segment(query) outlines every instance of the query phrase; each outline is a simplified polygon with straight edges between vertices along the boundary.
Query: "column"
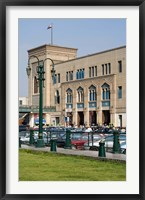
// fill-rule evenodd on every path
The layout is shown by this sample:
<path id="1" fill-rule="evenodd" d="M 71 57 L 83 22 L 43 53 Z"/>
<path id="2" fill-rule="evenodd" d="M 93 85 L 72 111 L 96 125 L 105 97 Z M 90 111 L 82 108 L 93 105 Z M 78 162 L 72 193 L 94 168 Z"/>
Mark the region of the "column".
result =
<path id="1" fill-rule="evenodd" d="M 85 122 L 86 127 L 89 127 L 89 111 L 87 107 L 86 110 L 84 112 L 84 124 Z"/>
<path id="2" fill-rule="evenodd" d="M 51 103 L 51 95 L 55 95 L 53 94 L 51 94 L 51 84 L 52 80 L 51 71 L 52 66 L 50 65 L 52 64 L 50 60 L 46 60 L 44 64 L 45 76 L 45 81 L 44 85 L 45 85 L 43 96 L 44 94 L 44 104 L 42 105 L 46 106 L 50 106 L 51 105 L 50 101 Z"/>

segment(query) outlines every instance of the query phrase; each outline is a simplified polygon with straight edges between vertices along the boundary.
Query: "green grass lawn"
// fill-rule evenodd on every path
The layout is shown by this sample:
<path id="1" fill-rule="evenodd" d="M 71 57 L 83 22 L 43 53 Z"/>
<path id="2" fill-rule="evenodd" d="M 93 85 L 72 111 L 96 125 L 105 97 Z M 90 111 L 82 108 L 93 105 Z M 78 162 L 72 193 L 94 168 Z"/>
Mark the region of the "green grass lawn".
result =
<path id="1" fill-rule="evenodd" d="M 98 160 L 93 159 L 83 156 L 76 156 L 64 155 L 51 152 L 43 152 L 28 150 L 20 149 L 19 154 L 19 180 L 22 181 L 125 181 L 126 179 L 126 163 L 121 162 L 117 161 L 108 161 Z"/>

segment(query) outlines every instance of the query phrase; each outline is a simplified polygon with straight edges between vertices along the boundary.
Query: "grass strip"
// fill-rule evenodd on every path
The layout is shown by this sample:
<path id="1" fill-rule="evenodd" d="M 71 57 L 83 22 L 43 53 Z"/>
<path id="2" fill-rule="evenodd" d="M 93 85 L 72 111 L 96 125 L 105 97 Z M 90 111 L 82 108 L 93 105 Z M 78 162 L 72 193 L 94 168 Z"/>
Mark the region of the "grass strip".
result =
<path id="1" fill-rule="evenodd" d="M 126 163 L 124 163 L 116 161 L 91 159 L 90 157 L 71 155 L 58 154 L 54 152 L 43 152 L 39 151 L 29 150 L 20 149 L 19 152 L 19 180 L 22 181 L 125 181 L 126 179 Z"/>

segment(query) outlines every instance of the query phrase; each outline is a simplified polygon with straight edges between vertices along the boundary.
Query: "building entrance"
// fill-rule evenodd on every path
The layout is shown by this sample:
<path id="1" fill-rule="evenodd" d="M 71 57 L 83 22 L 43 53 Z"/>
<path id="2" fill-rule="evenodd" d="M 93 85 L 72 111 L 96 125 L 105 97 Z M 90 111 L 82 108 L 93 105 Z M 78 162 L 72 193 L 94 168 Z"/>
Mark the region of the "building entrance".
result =
<path id="1" fill-rule="evenodd" d="M 90 126 L 95 125 L 96 125 L 97 120 L 96 117 L 96 111 L 89 111 L 89 118 Z"/>
<path id="2" fill-rule="evenodd" d="M 106 110 L 102 111 L 102 122 L 105 124 L 109 125 L 110 121 L 110 111 L 109 110 Z"/>
<path id="3" fill-rule="evenodd" d="M 73 119 L 73 117 L 72 112 L 67 112 L 67 116 L 69 120 L 69 125 L 72 125 Z"/>
<path id="4" fill-rule="evenodd" d="M 78 123 L 78 126 L 83 125 L 84 125 L 84 113 L 82 112 L 78 112 L 78 121 L 77 119 Z"/>
<path id="5" fill-rule="evenodd" d="M 119 115 L 119 125 L 121 129 L 122 127 L 122 115 Z"/>

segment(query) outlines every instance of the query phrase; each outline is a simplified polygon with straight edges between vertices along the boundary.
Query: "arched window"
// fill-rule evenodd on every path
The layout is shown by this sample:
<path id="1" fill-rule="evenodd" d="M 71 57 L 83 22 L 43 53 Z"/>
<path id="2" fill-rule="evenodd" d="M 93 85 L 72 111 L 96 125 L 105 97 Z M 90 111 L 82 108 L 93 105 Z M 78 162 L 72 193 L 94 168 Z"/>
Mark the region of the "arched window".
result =
<path id="1" fill-rule="evenodd" d="M 72 103 L 73 98 L 72 91 L 69 87 L 66 91 L 66 103 Z"/>
<path id="2" fill-rule="evenodd" d="M 34 78 L 34 94 L 37 94 L 38 92 L 38 81 L 36 75 Z"/>
<path id="3" fill-rule="evenodd" d="M 92 85 L 89 87 L 89 101 L 96 101 L 96 87 Z"/>
<path id="4" fill-rule="evenodd" d="M 55 104 L 60 104 L 60 97 L 59 92 L 60 91 L 56 90 L 55 97 Z"/>
<path id="5" fill-rule="evenodd" d="M 79 103 L 84 101 L 84 91 L 82 87 L 80 87 L 77 89 L 77 93 L 78 101 Z"/>
<path id="6" fill-rule="evenodd" d="M 106 83 L 105 82 L 102 86 L 102 99 L 105 100 L 109 100 L 110 98 L 110 86 Z"/>

